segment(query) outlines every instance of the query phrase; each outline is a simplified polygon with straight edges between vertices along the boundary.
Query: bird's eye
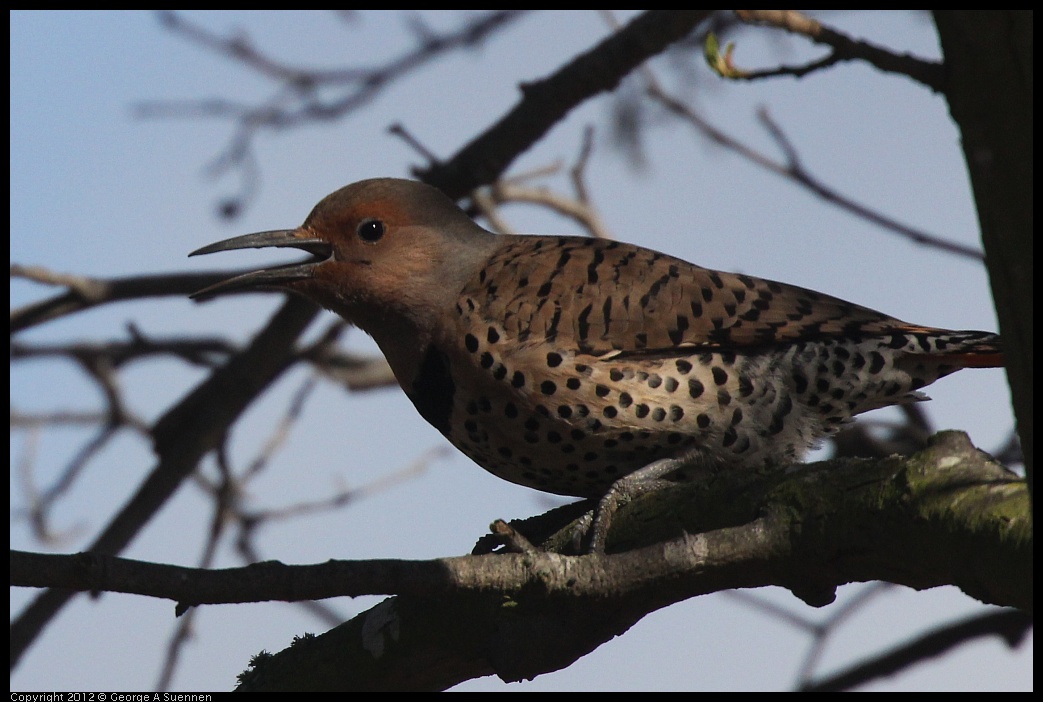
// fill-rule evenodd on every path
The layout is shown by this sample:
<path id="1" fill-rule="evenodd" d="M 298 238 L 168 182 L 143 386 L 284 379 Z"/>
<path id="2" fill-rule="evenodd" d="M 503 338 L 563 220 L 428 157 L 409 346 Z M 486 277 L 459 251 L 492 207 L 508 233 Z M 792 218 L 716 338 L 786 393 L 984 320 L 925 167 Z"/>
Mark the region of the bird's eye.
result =
<path id="1" fill-rule="evenodd" d="M 364 242 L 373 243 L 379 241 L 383 236 L 386 230 L 384 223 L 380 220 L 376 219 L 368 219 L 361 222 L 357 228 L 357 234 Z"/>

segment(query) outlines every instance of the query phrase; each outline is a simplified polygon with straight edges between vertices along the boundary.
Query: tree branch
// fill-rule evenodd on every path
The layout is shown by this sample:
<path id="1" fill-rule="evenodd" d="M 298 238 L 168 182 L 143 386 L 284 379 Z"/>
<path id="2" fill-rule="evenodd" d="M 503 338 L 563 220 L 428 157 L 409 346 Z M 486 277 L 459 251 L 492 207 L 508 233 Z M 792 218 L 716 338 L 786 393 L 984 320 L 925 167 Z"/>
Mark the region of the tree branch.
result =
<path id="1" fill-rule="evenodd" d="M 1018 645 L 1032 627 L 1032 617 L 1022 612 L 1011 610 L 1004 610 L 975 615 L 964 620 L 945 625 L 877 657 L 862 661 L 848 670 L 810 683 L 802 687 L 800 691 L 831 691 L 848 690 L 876 679 L 889 676 L 908 667 L 912 662 L 919 662 L 937 657 L 976 638 L 999 636 L 1012 648 Z"/>
<path id="2" fill-rule="evenodd" d="M 761 71 L 747 71 L 735 69 L 730 65 L 730 52 L 725 52 L 729 70 L 721 73 L 726 77 L 747 80 L 781 76 L 800 77 L 843 61 L 857 60 L 866 62 L 882 71 L 904 75 L 923 84 L 935 92 L 941 92 L 944 80 L 944 72 L 941 64 L 916 57 L 910 54 L 899 54 L 865 41 L 853 39 L 797 11 L 791 10 L 736 10 L 735 14 L 744 22 L 777 28 L 809 38 L 815 43 L 823 44 L 831 48 L 831 52 L 827 57 L 803 66 L 787 66 Z"/>
<path id="3" fill-rule="evenodd" d="M 610 539 L 610 555 L 566 556 L 551 552 L 504 553 L 413 562 L 400 560 L 334 561 L 305 567 L 262 562 L 242 568 L 209 571 L 138 562 L 92 554 L 70 556 L 12 553 L 12 584 L 27 586 L 53 585 L 78 590 L 110 590 L 169 598 L 185 606 L 213 603 L 305 599 L 394 593 L 400 596 L 313 640 L 309 647 L 340 640 L 347 630 L 362 635 L 377 616 L 412 630 L 381 644 L 395 654 L 377 667 L 363 640 L 347 656 L 368 656 L 368 663 L 342 659 L 337 679 L 322 683 L 356 689 L 393 683 L 401 688 L 428 685 L 430 668 L 417 678 L 389 677 L 387 666 L 416 666 L 418 651 L 437 644 L 459 652 L 483 638 L 483 660 L 471 659 L 470 669 L 485 668 L 510 681 L 566 666 L 654 610 L 691 597 L 730 588 L 780 585 L 815 606 L 829 603 L 838 585 L 855 581 L 884 580 L 920 589 L 953 583 L 983 601 L 1033 610 L 1031 521 L 1025 483 L 977 451 L 961 433 L 938 434 L 928 449 L 910 458 L 830 461 L 766 475 L 734 474 L 645 496 L 619 512 Z M 466 606 L 470 615 L 449 625 L 442 617 L 446 601 Z M 300 679 L 268 678 L 265 684 L 285 690 L 303 684 Z M 557 549 L 571 539 L 568 525 L 544 545 Z M 296 646 L 278 655 L 300 656 Z M 310 667 L 307 684 L 318 684 Z M 438 621 L 438 633 L 426 628 Z"/>
<path id="4" fill-rule="evenodd" d="M 930 246 L 939 250 L 983 261 L 984 256 L 980 249 L 956 243 L 900 222 L 868 207 L 838 192 L 818 178 L 805 167 L 797 151 L 782 130 L 771 118 L 767 110 L 760 110 L 759 119 L 785 156 L 785 161 L 778 161 L 742 143 L 707 121 L 682 101 L 670 95 L 650 71 L 646 71 L 645 76 L 648 83 L 647 94 L 673 114 L 686 121 L 702 134 L 716 143 L 729 149 L 756 165 L 796 183 L 824 201 L 891 232 L 903 237 L 916 244 Z"/>
<path id="5" fill-rule="evenodd" d="M 1031 491 L 1033 466 L 1034 354 L 1033 278 L 1034 202 L 1033 159 L 1025 156 L 1033 153 L 1034 132 L 1033 103 L 1033 13 L 1030 9 L 1005 11 L 934 11 L 946 67 L 944 90 L 952 116 L 959 129 L 982 234 L 990 280 L 1005 349 L 1006 367 Z"/>
<path id="6" fill-rule="evenodd" d="M 528 12 L 523 10 L 496 10 L 473 17 L 451 32 L 436 32 L 415 19 L 410 23 L 417 42 L 414 47 L 382 65 L 328 70 L 291 66 L 266 55 L 244 35 L 222 37 L 170 11 L 159 12 L 159 21 L 173 32 L 211 51 L 218 53 L 275 82 L 277 87 L 273 94 L 258 106 L 220 98 L 183 102 L 156 101 L 140 103 L 135 112 L 143 118 L 210 117 L 233 120 L 237 127 L 229 145 L 208 168 L 214 175 L 235 167 L 242 171 L 243 184 L 238 194 L 225 200 L 219 209 L 223 217 L 235 216 L 252 193 L 258 176 L 252 149 L 254 136 L 261 130 L 287 128 L 307 123 L 340 119 L 364 107 L 396 81 L 451 51 L 479 46 L 491 36 Z"/>
<path id="7" fill-rule="evenodd" d="M 111 278 L 100 278 L 56 273 L 40 266 L 27 266 L 11 264 L 11 278 L 22 278 L 36 282 L 67 287 L 67 291 L 52 298 L 28 305 L 11 311 L 10 330 L 12 334 L 37 325 L 108 303 L 149 297 L 172 296 L 184 297 L 205 287 L 243 272 L 231 270 L 208 272 L 142 275 Z"/>
<path id="8" fill-rule="evenodd" d="M 499 121 L 473 140 L 448 161 L 413 170 L 416 177 L 439 188 L 453 199 L 460 199 L 479 186 L 492 183 L 502 175 L 518 155 L 524 152 L 575 107 L 597 94 L 614 89 L 627 74 L 643 62 L 659 53 L 672 43 L 684 38 L 703 20 L 711 14 L 710 10 L 674 11 L 646 12 L 587 52 L 577 57 L 549 77 L 523 85 L 520 102 Z"/>
<path id="9" fill-rule="evenodd" d="M 204 455 L 218 446 L 231 425 L 245 409 L 283 371 L 296 340 L 318 312 L 316 305 L 292 296 L 245 350 L 231 359 L 157 421 L 151 431 L 158 461 L 135 494 L 117 514 L 89 549 L 102 555 L 119 553 L 166 502 L 193 470 Z M 44 592 L 12 622 L 10 632 L 12 668 L 51 619 L 75 593 L 70 590 L 52 589 Z"/>

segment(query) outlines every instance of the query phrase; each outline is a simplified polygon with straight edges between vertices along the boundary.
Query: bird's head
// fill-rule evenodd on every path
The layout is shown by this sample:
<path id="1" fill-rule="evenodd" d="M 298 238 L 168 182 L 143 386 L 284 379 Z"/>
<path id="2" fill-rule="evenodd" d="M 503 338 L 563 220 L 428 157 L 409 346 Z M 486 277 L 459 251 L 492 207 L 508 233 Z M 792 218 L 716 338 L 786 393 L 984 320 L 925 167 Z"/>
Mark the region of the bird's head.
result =
<path id="1" fill-rule="evenodd" d="M 415 181 L 395 179 L 371 179 L 349 185 L 320 200 L 300 228 L 268 231 L 231 238 L 196 250 L 190 256 L 247 248 L 297 248 L 312 255 L 304 262 L 268 268 L 237 276 L 194 293 L 196 300 L 228 293 L 268 289 L 295 291 L 332 310 L 376 336 L 379 326 L 405 321 L 421 329 L 430 328 L 446 305 L 454 304 L 461 288 L 479 270 L 496 245 L 496 237 L 473 222 L 463 211 L 437 189 Z"/>

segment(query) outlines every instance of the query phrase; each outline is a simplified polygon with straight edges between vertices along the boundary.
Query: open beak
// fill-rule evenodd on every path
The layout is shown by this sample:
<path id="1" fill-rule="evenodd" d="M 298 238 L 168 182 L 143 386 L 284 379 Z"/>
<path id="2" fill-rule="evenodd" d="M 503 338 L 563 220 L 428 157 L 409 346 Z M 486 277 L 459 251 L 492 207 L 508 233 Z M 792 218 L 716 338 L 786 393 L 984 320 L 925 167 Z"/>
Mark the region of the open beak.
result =
<path id="1" fill-rule="evenodd" d="M 194 299 L 205 299 L 224 293 L 263 288 L 277 288 L 289 282 L 313 278 L 315 266 L 333 258 L 333 251 L 330 243 L 321 239 L 295 236 L 296 230 L 275 230 L 244 235 L 221 241 L 193 251 L 189 256 L 193 256 L 238 249 L 283 247 L 300 249 L 311 254 L 312 258 L 303 262 L 264 269 L 243 274 L 210 286 L 194 293 L 190 297 Z"/>

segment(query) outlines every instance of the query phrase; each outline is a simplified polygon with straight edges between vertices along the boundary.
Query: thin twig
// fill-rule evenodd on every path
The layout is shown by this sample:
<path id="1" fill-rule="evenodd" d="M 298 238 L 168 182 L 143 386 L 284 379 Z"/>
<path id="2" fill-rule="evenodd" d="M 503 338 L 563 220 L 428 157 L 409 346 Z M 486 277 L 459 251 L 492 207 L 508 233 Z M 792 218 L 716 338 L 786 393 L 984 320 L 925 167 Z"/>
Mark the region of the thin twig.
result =
<path id="1" fill-rule="evenodd" d="M 263 129 L 280 129 L 304 123 L 339 119 L 367 105 L 391 84 L 449 52 L 477 47 L 498 31 L 525 15 L 526 10 L 496 10 L 471 18 L 452 31 L 439 33 L 414 21 L 409 25 L 417 39 L 415 46 L 394 59 L 376 67 L 354 67 L 329 70 L 296 67 L 272 58 L 256 48 L 246 35 L 221 36 L 170 11 L 160 12 L 159 18 L 162 25 L 183 38 L 227 58 L 277 84 L 273 94 L 258 105 L 245 104 L 221 98 L 190 101 L 162 101 L 142 102 L 135 108 L 135 115 L 142 118 L 217 118 L 235 121 L 236 128 L 229 144 L 207 169 L 216 175 L 233 168 L 240 170 L 243 182 L 237 195 L 224 199 L 220 208 L 223 217 L 235 216 L 256 189 L 258 172 L 252 150 L 255 135 Z M 342 91 L 330 99 L 329 91 Z"/>
<path id="2" fill-rule="evenodd" d="M 743 143 L 711 124 L 686 104 L 667 93 L 651 72 L 646 70 L 645 75 L 649 80 L 647 93 L 669 111 L 688 122 L 702 134 L 716 143 L 729 149 L 764 169 L 795 182 L 825 201 L 880 226 L 886 231 L 899 235 L 913 242 L 980 261 L 984 261 L 984 255 L 980 249 L 953 242 L 904 224 L 860 204 L 829 187 L 815 177 L 803 166 L 791 142 L 763 108 L 759 113 L 760 120 L 788 159 L 784 162 L 777 161 Z"/>
<path id="3" fill-rule="evenodd" d="M 801 66 L 786 66 L 760 71 L 736 71 L 727 77 L 744 80 L 753 80 L 781 76 L 800 77 L 840 62 L 857 60 L 866 62 L 882 71 L 904 75 L 923 84 L 935 92 L 942 92 L 944 85 L 944 70 L 940 63 L 919 58 L 907 53 L 899 54 L 866 41 L 854 39 L 796 10 L 735 10 L 735 14 L 744 22 L 777 28 L 806 37 L 819 44 L 829 46 L 832 51 L 826 58 Z"/>

